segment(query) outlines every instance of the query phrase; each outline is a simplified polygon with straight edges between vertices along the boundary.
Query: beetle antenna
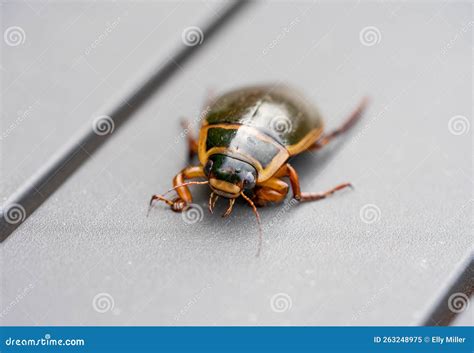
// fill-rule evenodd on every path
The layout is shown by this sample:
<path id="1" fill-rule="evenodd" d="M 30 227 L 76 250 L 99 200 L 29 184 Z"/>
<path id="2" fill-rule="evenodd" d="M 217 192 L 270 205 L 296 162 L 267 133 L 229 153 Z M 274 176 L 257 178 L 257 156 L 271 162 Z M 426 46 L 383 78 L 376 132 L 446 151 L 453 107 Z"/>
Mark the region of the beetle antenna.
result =
<path id="1" fill-rule="evenodd" d="M 184 183 L 176 186 L 170 189 L 163 194 L 163 196 L 168 194 L 170 192 L 180 187 L 191 185 L 200 185 L 207 184 L 210 182 L 206 180 L 207 181 L 193 181 Z"/>
<path id="2" fill-rule="evenodd" d="M 252 208 L 257 220 L 259 231 L 259 236 L 258 247 L 256 255 L 256 257 L 259 257 L 261 251 L 262 245 L 262 232 L 260 218 L 259 214 L 255 205 L 251 199 L 245 195 L 243 191 L 240 194 L 249 204 Z"/>

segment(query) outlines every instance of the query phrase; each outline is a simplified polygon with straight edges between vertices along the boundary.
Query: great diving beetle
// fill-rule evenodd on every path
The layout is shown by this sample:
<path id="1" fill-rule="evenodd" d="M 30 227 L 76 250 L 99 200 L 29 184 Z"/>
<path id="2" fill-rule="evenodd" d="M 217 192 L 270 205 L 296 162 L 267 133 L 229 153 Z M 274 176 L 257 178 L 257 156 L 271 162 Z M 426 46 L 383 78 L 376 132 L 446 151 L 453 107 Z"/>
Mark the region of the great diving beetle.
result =
<path id="1" fill-rule="evenodd" d="M 186 167 L 174 177 L 172 190 L 176 190 L 178 196 L 171 200 L 162 195 L 156 194 L 151 197 L 150 208 L 155 200 L 165 201 L 174 212 L 183 212 L 192 201 L 192 196 L 188 186 L 195 184 L 208 184 L 211 190 L 208 207 L 211 214 L 219 196 L 229 200 L 229 205 L 223 217 L 230 215 L 236 199 L 241 196 L 252 208 L 256 216 L 260 231 L 259 252 L 261 247 L 260 218 L 257 209 L 269 203 L 276 203 L 284 200 L 289 190 L 289 185 L 282 179 L 288 177 L 294 198 L 298 201 L 315 201 L 323 199 L 337 191 L 351 186 L 351 183 L 342 183 L 325 192 L 315 193 L 301 192 L 298 174 L 288 161 L 292 157 L 308 150 L 319 150 L 336 137 L 345 132 L 359 119 L 367 103 L 366 97 L 361 102 L 340 127 L 329 133 L 325 133 L 323 121 L 317 109 L 309 103 L 296 91 L 286 86 L 276 85 L 263 85 L 243 88 L 229 92 L 211 101 L 208 105 L 203 117 L 198 140 L 188 132 L 188 147 L 190 162 L 197 153 L 200 164 Z M 204 181 L 185 181 L 203 177 Z"/>

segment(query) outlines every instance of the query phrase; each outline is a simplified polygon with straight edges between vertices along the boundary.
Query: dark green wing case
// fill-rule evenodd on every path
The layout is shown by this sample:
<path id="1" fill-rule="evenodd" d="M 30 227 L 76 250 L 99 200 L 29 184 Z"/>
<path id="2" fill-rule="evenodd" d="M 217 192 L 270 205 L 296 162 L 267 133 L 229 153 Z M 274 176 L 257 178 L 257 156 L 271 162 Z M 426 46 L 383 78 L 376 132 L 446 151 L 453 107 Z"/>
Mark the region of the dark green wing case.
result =
<path id="1" fill-rule="evenodd" d="M 285 86 L 277 86 L 267 85 L 261 86 L 249 87 L 232 91 L 219 97 L 212 103 L 208 112 L 205 117 L 205 121 L 209 124 L 236 123 L 256 127 L 265 133 L 273 137 L 284 146 L 294 145 L 300 141 L 311 131 L 315 129 L 322 129 L 322 120 L 316 108 L 309 103 L 296 91 Z"/>

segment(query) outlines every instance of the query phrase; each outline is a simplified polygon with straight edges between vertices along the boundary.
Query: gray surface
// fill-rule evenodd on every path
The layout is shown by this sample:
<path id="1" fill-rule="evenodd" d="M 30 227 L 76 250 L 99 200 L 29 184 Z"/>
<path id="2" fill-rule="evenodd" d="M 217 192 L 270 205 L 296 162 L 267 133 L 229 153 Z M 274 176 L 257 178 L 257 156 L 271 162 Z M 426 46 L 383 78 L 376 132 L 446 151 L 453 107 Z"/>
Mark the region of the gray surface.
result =
<path id="1" fill-rule="evenodd" d="M 459 31 L 473 18 L 469 4 L 368 4 L 350 5 L 261 3 L 254 5 L 193 60 L 152 102 L 148 103 L 126 127 L 121 130 L 72 177 L 3 244 L 3 306 L 26 292 L 14 306 L 10 306 L 2 321 L 7 324 L 285 324 L 303 325 L 418 324 L 440 296 L 453 272 L 472 250 L 472 127 L 467 134 L 456 136 L 449 132 L 448 121 L 457 114 L 471 119 L 472 34 Z M 301 173 L 303 190 L 323 190 L 345 180 L 355 183 L 356 189 L 318 203 L 299 205 L 278 216 L 279 206 L 260 210 L 266 235 L 261 258 L 255 259 L 256 229 L 251 211 L 241 203 L 228 221 L 204 212 L 202 221 L 190 225 L 161 205 L 145 218 L 146 204 L 151 193 L 168 190 L 172 176 L 184 166 L 185 148 L 178 124 L 179 116 L 196 117 L 207 89 L 223 90 L 245 84 L 281 81 L 296 85 L 318 104 L 330 128 L 336 126 L 364 94 L 369 94 L 373 102 L 364 119 L 343 144 L 334 145 L 319 155 L 304 155 L 294 164 Z M 365 26 L 376 26 L 382 34 L 380 43 L 370 47 L 360 44 L 359 33 Z M 100 314 L 91 305 L 97 293 L 108 293 L 114 300 L 114 309 Z M 291 299 L 291 309 L 280 313 L 273 311 L 269 302 L 276 293 L 286 293 Z M 360 218 L 361 208 L 373 203 L 381 210 L 378 222 L 366 224 Z M 172 37 L 176 40 L 196 10 L 185 7 Z M 4 142 L 19 145 L 29 136 L 34 137 L 37 128 L 24 124 L 25 136 L 14 136 Z M 195 187 L 197 204 L 206 203 L 206 187 Z M 114 51 L 107 48 L 97 59 L 105 64 Z M 52 95 L 49 109 L 56 107 L 57 96 Z M 135 71 L 129 66 L 127 78 Z M 41 82 L 32 80 L 33 88 Z M 96 107 L 88 106 L 90 114 Z"/>
<path id="2" fill-rule="evenodd" d="M 134 83 L 145 67 L 164 61 L 180 43 L 182 30 L 216 14 L 226 3 L 205 2 L 161 1 L 145 3 L 128 1 L 122 2 L 110 2 L 74 1 L 67 4 L 54 3 L 2 2 L 2 33 L 11 26 L 21 26 L 25 32 L 25 44 L 11 48 L 2 41 L 2 124 L 5 135 L 2 140 L 4 178 L 0 184 L 0 195 L 7 196 L 13 192 L 60 148 L 98 111 L 116 96 L 121 87 L 127 87 Z"/>

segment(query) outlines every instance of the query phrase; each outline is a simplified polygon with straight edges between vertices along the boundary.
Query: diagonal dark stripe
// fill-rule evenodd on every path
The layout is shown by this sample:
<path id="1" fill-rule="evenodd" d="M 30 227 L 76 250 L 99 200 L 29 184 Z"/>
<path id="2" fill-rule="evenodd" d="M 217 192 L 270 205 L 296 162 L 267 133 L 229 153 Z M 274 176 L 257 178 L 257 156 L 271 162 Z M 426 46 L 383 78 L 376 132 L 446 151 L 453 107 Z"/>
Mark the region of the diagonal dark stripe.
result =
<path id="1" fill-rule="evenodd" d="M 450 325 L 457 315 L 467 309 L 470 304 L 472 294 L 474 293 L 474 257 L 471 255 L 470 259 L 465 263 L 464 262 L 462 272 L 458 275 L 435 305 L 422 324 L 425 326 L 445 326 Z"/>
<path id="2" fill-rule="evenodd" d="M 61 149 L 5 202 L 0 212 L 0 242 L 2 242 L 55 191 L 71 175 L 104 143 L 110 135 L 106 134 L 102 136 L 95 133 L 90 125 L 78 138 Z M 109 109 L 102 113 L 111 118 L 114 125 L 114 130 L 120 128 L 147 99 L 162 88 L 165 84 L 180 68 L 186 61 L 200 49 L 233 17 L 250 2 L 237 0 L 221 12 L 219 16 L 202 29 L 205 40 L 202 45 L 188 46 L 183 45 L 181 49 L 173 55 L 164 63 L 158 63 L 158 68 L 149 74 L 147 79 L 134 89 L 122 100 L 114 103 Z"/>

